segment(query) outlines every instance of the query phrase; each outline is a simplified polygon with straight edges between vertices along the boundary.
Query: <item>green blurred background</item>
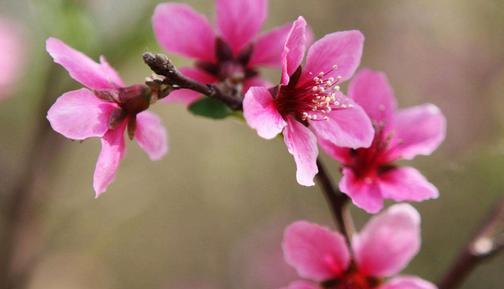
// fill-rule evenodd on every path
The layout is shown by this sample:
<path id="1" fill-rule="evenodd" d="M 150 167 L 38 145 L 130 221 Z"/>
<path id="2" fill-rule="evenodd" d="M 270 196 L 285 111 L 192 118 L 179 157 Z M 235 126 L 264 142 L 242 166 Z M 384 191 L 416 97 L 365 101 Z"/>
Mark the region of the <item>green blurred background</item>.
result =
<path id="1" fill-rule="evenodd" d="M 44 150 L 44 169 L 35 186 L 34 224 L 26 243 L 34 242 L 40 254 L 28 288 L 74 289 L 85 288 L 159 289 L 275 289 L 286 284 L 296 276 L 282 261 L 280 247 L 282 230 L 290 221 L 305 219 L 332 226 L 329 211 L 318 188 L 304 188 L 296 184 L 294 163 L 281 141 L 264 141 L 242 123 L 235 120 L 214 121 L 190 115 L 183 106 L 158 104 L 152 109 L 161 115 L 169 131 L 171 152 L 161 161 L 152 163 L 134 143 L 130 144 L 116 180 L 105 194 L 95 201 L 91 178 L 99 149 L 99 141 L 72 142 L 54 133 L 54 138 L 64 145 L 54 150 Z M 485 213 L 502 194 L 504 187 L 504 2 L 499 0 L 475 1 L 444 0 L 434 1 L 271 0 L 267 29 L 304 15 L 318 37 L 337 30 L 359 29 L 367 36 L 362 65 L 387 72 L 402 107 L 431 101 L 441 107 L 448 120 L 448 136 L 441 148 L 432 157 L 421 157 L 412 162 L 440 189 L 441 198 L 415 205 L 423 215 L 423 249 L 404 272 L 436 281 Z M 69 1 L 55 0 L 0 0 L 0 16 L 16 21 L 20 25 L 27 47 L 24 73 L 14 94 L 0 103 L 0 185 L 6 195 L 22 173 L 39 119 L 37 108 L 47 84 L 54 98 L 69 88 L 78 87 L 63 70 L 52 63 L 44 48 L 45 38 L 55 36 L 94 57 L 103 53 L 129 83 L 141 82 L 150 73 L 140 57 L 144 51 L 161 51 L 151 31 L 150 17 L 158 1 L 120 0 Z M 477 269 L 462 288 L 503 288 L 504 255 Z M 188 1 L 198 10 L 214 19 L 214 1 Z M 361 226 L 369 217 L 354 209 L 357 225 Z M 336 181 L 339 176 L 336 163 L 326 158 Z M 172 56 L 178 65 L 189 64 L 188 60 Z M 55 73 L 57 80 L 48 80 L 47 73 Z M 267 71 L 274 81 L 278 73 Z"/>

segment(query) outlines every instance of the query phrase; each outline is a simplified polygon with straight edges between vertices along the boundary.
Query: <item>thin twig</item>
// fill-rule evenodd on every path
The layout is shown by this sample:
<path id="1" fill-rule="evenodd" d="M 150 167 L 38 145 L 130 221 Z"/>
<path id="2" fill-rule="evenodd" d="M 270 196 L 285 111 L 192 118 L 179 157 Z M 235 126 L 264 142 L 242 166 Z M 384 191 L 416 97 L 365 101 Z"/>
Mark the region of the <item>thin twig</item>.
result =
<path id="1" fill-rule="evenodd" d="M 155 54 L 147 52 L 143 56 L 144 62 L 157 74 L 165 77 L 166 84 L 173 86 L 174 89 L 189 89 L 203 94 L 209 97 L 215 98 L 220 100 L 234 110 L 242 110 L 242 98 L 229 94 L 223 93 L 221 89 L 215 85 L 209 84 L 203 84 L 188 78 L 178 71 L 171 61 L 163 54 Z"/>
<path id="2" fill-rule="evenodd" d="M 332 182 L 330 177 L 327 171 L 319 157 L 317 160 L 317 166 L 319 171 L 316 178 L 320 186 L 326 200 L 331 210 L 334 219 L 340 231 L 344 235 L 348 245 L 351 245 L 351 241 L 352 235 L 354 231 L 353 226 L 353 222 L 347 205 L 349 200 L 349 198 L 338 190 L 336 188 Z"/>
<path id="3" fill-rule="evenodd" d="M 438 289 L 453 289 L 458 288 L 476 267 L 480 264 L 501 252 L 504 248 L 504 232 L 502 231 L 504 226 L 504 196 L 480 226 L 475 235 L 472 236 L 467 244 L 461 251 L 450 268 L 438 284 Z"/>

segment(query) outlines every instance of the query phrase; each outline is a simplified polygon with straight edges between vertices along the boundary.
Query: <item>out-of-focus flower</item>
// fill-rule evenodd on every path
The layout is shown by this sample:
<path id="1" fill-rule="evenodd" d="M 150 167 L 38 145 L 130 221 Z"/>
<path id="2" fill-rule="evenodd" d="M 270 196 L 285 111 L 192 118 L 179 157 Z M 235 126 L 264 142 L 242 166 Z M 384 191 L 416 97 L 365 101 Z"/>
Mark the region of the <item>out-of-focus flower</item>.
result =
<path id="1" fill-rule="evenodd" d="M 367 224 L 360 233 L 354 236 L 352 242 L 352 249 L 348 248 L 342 235 L 319 225 L 302 221 L 291 224 L 284 232 L 283 248 L 286 261 L 297 270 L 299 276 L 310 281 L 297 281 L 290 284 L 287 289 L 316 289 L 321 288 L 344 289 L 354 288 L 365 289 L 435 289 L 434 285 L 417 277 L 409 276 L 396 276 L 418 252 L 420 245 L 420 215 L 414 208 L 407 204 L 399 204 L 391 207 L 380 215 L 373 217 Z M 353 251 L 353 261 L 349 250 Z M 384 280 L 392 276 L 392 280 Z"/>
<path id="2" fill-rule="evenodd" d="M 192 9 L 189 5 L 177 3 L 165 3 L 157 6 L 153 17 L 153 26 L 156 37 L 160 45 L 167 51 L 195 59 L 196 63 L 194 68 L 186 67 L 180 69 L 185 75 L 203 83 L 221 83 L 224 90 L 242 85 L 244 94 L 250 86 L 269 85 L 259 77 L 257 67 L 262 66 L 279 67 L 283 45 L 290 29 L 290 24 L 273 29 L 270 33 L 258 34 L 267 16 L 268 0 L 216 0 L 218 33 L 215 33 L 207 18 Z M 165 100 L 190 104 L 202 96 L 193 90 L 181 89 L 171 93 Z"/>
<path id="3" fill-rule="evenodd" d="M 383 199 L 391 199 L 397 201 L 421 201 L 438 197 L 438 190 L 430 183 L 415 169 L 411 167 L 398 167 L 392 163 L 400 159 L 411 159 L 418 155 L 429 155 L 438 147 L 445 137 L 446 121 L 442 113 L 435 105 L 426 104 L 396 111 L 396 102 L 392 89 L 383 73 L 376 72 L 366 69 L 358 73 L 351 82 L 348 94 L 354 101 L 362 106 L 374 123 L 375 129 L 375 137 L 371 147 L 354 150 L 339 147 L 333 143 L 325 141 L 320 142 L 322 148 L 331 156 L 343 164 L 343 176 L 339 184 L 340 190 L 350 196 L 354 204 L 370 213 L 378 212 L 383 206 Z"/>
<path id="4" fill-rule="evenodd" d="M 300 16 L 294 23 L 287 39 L 282 56 L 282 76 L 280 85 L 272 89 L 264 87 L 253 87 L 246 93 L 243 105 L 245 118 L 250 127 L 254 128 L 261 137 L 271 139 L 283 132 L 285 144 L 297 163 L 297 180 L 299 184 L 309 186 L 314 184 L 313 179 L 318 171 L 316 163 L 318 152 L 316 135 L 338 146 L 354 148 L 367 147 L 372 143 L 373 131 L 371 122 L 363 109 L 350 98 L 343 95 L 339 90 L 339 83 L 350 78 L 359 64 L 362 53 L 364 37 L 359 31 L 346 31 L 329 34 L 316 42 L 309 49 L 305 66 L 301 67 L 306 48 L 306 21 Z"/>
<path id="5" fill-rule="evenodd" d="M 102 148 L 96 166 L 93 185 L 97 197 L 106 190 L 115 177 L 119 164 L 125 153 L 125 145 L 124 134 L 127 128 L 130 139 L 135 139 L 138 144 L 149 156 L 153 160 L 157 160 L 166 154 L 168 148 L 167 143 L 167 134 L 158 116 L 145 110 L 149 107 L 150 96 L 144 85 L 137 85 L 126 87 L 118 74 L 107 62 L 103 56 L 100 59 L 100 63 L 96 63 L 92 59 L 68 46 L 58 39 L 50 38 L 46 44 L 46 49 L 56 62 L 64 67 L 73 79 L 83 84 L 86 88 L 68 92 L 59 97 L 55 104 L 49 110 L 47 116 L 53 129 L 68 138 L 75 140 L 82 140 L 92 137 L 101 137 Z"/>
<path id="6" fill-rule="evenodd" d="M 14 24 L 0 18 L 0 99 L 4 98 L 10 94 L 17 80 L 19 79 L 24 61 L 24 48 L 22 42 L 22 38 L 19 31 Z"/>

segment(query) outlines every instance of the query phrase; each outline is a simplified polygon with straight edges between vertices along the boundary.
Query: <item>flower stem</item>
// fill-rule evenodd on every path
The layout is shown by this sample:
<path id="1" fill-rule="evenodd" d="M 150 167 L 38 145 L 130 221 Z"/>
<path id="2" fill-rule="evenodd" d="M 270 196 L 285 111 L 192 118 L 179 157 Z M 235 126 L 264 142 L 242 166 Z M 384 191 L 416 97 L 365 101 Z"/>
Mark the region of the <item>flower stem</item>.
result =
<path id="1" fill-rule="evenodd" d="M 354 230 L 353 223 L 348 206 L 347 206 L 349 199 L 346 195 L 341 192 L 334 186 L 328 173 L 320 158 L 317 158 L 317 166 L 319 171 L 316 177 L 316 179 L 320 186 L 326 200 L 331 210 L 332 215 L 336 224 L 341 232 L 344 236 L 348 245 L 351 246 L 351 240 Z"/>
<path id="2" fill-rule="evenodd" d="M 143 56 L 144 61 L 151 69 L 155 73 L 164 77 L 164 83 L 171 86 L 175 89 L 189 89 L 201 93 L 206 96 L 215 98 L 222 101 L 232 109 L 235 110 L 242 110 L 242 100 L 241 91 L 236 95 L 225 93 L 216 85 L 210 84 L 204 84 L 188 78 L 178 71 L 178 70 L 168 58 L 162 54 L 155 54 L 147 52 Z"/>
<path id="3" fill-rule="evenodd" d="M 478 265 L 496 255 L 504 249 L 504 234 L 503 230 L 504 224 L 504 197 L 502 197 L 496 207 L 492 210 L 466 245 L 461 251 L 451 266 L 438 284 L 438 289 L 455 289 L 462 285 L 464 281 Z"/>

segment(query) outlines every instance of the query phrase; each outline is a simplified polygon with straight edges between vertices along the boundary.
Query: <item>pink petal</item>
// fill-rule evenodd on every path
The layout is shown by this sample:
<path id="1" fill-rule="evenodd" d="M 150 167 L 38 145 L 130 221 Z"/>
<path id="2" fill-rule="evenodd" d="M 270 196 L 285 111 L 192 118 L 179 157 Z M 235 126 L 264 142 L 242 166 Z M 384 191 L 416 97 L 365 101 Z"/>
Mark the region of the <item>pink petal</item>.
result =
<path id="1" fill-rule="evenodd" d="M 336 109 L 329 113 L 327 120 L 323 120 L 309 121 L 310 125 L 319 138 L 325 139 L 340 147 L 346 147 L 355 148 L 368 147 L 371 145 L 374 135 L 374 130 L 371 122 L 368 116 L 360 106 L 347 97 L 341 96 L 342 101 L 351 105 L 351 107 L 340 109 Z"/>
<path id="2" fill-rule="evenodd" d="M 289 33 L 281 56 L 282 66 L 282 77 L 281 84 L 286 86 L 289 82 L 290 76 L 296 71 L 301 64 L 306 50 L 306 32 L 307 24 L 304 18 L 300 16 L 293 24 Z"/>
<path id="3" fill-rule="evenodd" d="M 390 124 L 397 105 L 392 89 L 385 74 L 381 72 L 377 72 L 367 69 L 363 69 L 357 73 L 350 83 L 348 95 L 352 98 L 364 109 L 374 123 Z"/>
<path id="4" fill-rule="evenodd" d="M 168 150 L 166 129 L 163 126 L 159 117 L 153 113 L 148 111 L 145 111 L 137 115 L 137 124 L 135 134 L 135 139 L 139 145 L 149 156 L 151 160 L 159 160 L 166 154 Z"/>
<path id="5" fill-rule="evenodd" d="M 105 57 L 106 56 L 100 56 L 100 63 L 102 67 L 102 69 L 105 73 L 109 81 L 119 87 L 125 87 L 125 85 L 123 81 L 118 73 L 108 62 Z"/>
<path id="6" fill-rule="evenodd" d="M 298 183 L 305 186 L 313 186 L 314 182 L 313 180 L 318 171 L 316 161 L 318 154 L 318 150 L 316 138 L 314 134 L 309 129 L 299 122 L 291 117 L 287 117 L 287 126 L 283 129 L 284 141 L 289 151 L 294 157 L 297 168 L 296 178 Z"/>
<path id="7" fill-rule="evenodd" d="M 395 136 L 392 155 L 396 158 L 411 159 L 418 155 L 429 155 L 441 144 L 445 137 L 446 133 L 446 120 L 439 108 L 432 104 L 424 104 L 426 105 L 417 106 L 402 110 L 397 113 L 395 117 Z"/>
<path id="8" fill-rule="evenodd" d="M 96 195 L 97 198 L 103 193 L 114 180 L 118 168 L 121 160 L 123 159 L 125 152 L 124 132 L 126 127 L 125 123 L 113 130 L 109 130 L 104 136 L 101 141 L 102 146 L 100 154 L 98 158 L 94 174 L 94 180 L 93 184 Z"/>
<path id="9" fill-rule="evenodd" d="M 267 16 L 268 0 L 216 0 L 217 18 L 217 23 L 223 39 L 230 45 L 234 53 L 238 53 L 242 48 L 253 40 L 260 30 Z"/>
<path id="10" fill-rule="evenodd" d="M 103 89 L 112 89 L 116 88 L 116 85 L 110 81 L 108 71 L 101 65 L 97 63 L 87 56 L 80 52 L 70 47 L 60 40 L 55 38 L 49 38 L 46 42 L 46 48 L 49 54 L 51 55 L 55 62 L 63 66 L 69 73 L 72 78 L 89 88 L 98 90 Z"/>
<path id="11" fill-rule="evenodd" d="M 251 58 L 248 65 L 252 67 L 262 65 L 274 67 L 281 67 L 281 55 L 283 51 L 288 35 L 292 27 L 292 22 L 287 24 L 276 28 L 269 32 L 262 35 L 256 40 Z"/>
<path id="12" fill-rule="evenodd" d="M 49 110 L 47 114 L 47 117 L 51 125 L 54 130 L 68 138 L 76 140 L 83 140 L 90 137 L 102 137 L 108 129 L 108 124 L 110 115 L 116 106 L 114 104 L 105 102 L 99 99 L 87 88 L 68 92 L 59 97 Z"/>
<path id="13" fill-rule="evenodd" d="M 413 276 L 404 276 L 400 277 L 397 277 L 393 279 L 385 284 L 379 287 L 378 289 L 437 289 L 437 287 L 433 284 L 427 281 L 417 277 Z"/>
<path id="14" fill-rule="evenodd" d="M 165 3 L 157 5 L 152 20 L 154 32 L 159 43 L 166 51 L 180 54 L 189 57 L 212 62 L 215 60 L 215 41 L 216 37 L 210 24 L 205 16 L 193 10 L 189 5 L 176 3 Z"/>
<path id="15" fill-rule="evenodd" d="M 271 139 L 277 136 L 287 124 L 277 109 L 272 96 L 266 87 L 253 87 L 248 90 L 245 96 L 243 103 L 244 118 L 249 126 L 257 131 L 258 135 L 266 139 Z"/>
<path id="16" fill-rule="evenodd" d="M 352 158 L 350 154 L 350 149 L 337 146 L 332 143 L 331 142 L 321 138 L 317 139 L 319 145 L 325 153 L 329 155 L 329 156 L 342 164 L 347 164 L 351 162 Z"/>
<path id="17" fill-rule="evenodd" d="M 342 177 L 339 184 L 339 189 L 350 197 L 354 205 L 364 210 L 368 213 L 376 213 L 380 211 L 383 207 L 383 197 L 381 193 L 380 189 L 375 179 L 369 178 L 365 178 L 363 179 L 356 176 L 352 170 L 348 168 L 344 168 Z"/>
<path id="18" fill-rule="evenodd" d="M 360 271 L 371 276 L 380 277 L 387 277 L 399 273 L 418 252 L 420 245 L 420 215 L 413 207 L 407 204 L 393 205 L 381 214 L 374 217 L 367 223 L 360 233 L 353 237 L 353 250 L 355 254 L 356 261 Z"/>
<path id="19" fill-rule="evenodd" d="M 430 199 L 434 199 L 438 197 L 439 193 L 436 187 L 429 182 L 419 171 L 411 167 L 393 168 L 379 176 L 379 185 L 384 198 L 391 199 L 398 202 L 403 201 L 414 201 L 418 202 Z"/>
<path id="20" fill-rule="evenodd" d="M 320 287 L 312 283 L 299 280 L 301 281 L 296 281 L 292 282 L 286 287 L 280 289 L 319 289 Z"/>
<path id="21" fill-rule="evenodd" d="M 12 23 L 8 20 L 0 18 L 0 94 L 0 99 L 10 95 L 20 77 L 26 61 L 24 39 L 23 35 L 20 32 L 17 23 Z"/>
<path id="22" fill-rule="evenodd" d="M 259 77 L 256 77 L 252 78 L 248 78 L 244 80 L 243 85 L 243 90 L 245 94 L 251 87 L 263 87 L 268 88 L 273 87 L 273 83 L 272 85 L 270 82 L 263 79 Z"/>
<path id="23" fill-rule="evenodd" d="M 285 258 L 287 263 L 297 270 L 298 274 L 303 278 L 309 279 L 318 282 L 324 281 L 337 277 L 346 270 L 350 262 L 350 255 L 343 236 L 337 232 L 333 232 L 326 228 L 315 224 L 302 221 L 298 221 L 288 226 L 285 231 L 282 246 Z"/>
<path id="24" fill-rule="evenodd" d="M 166 103 L 180 103 L 185 105 L 189 105 L 202 97 L 201 93 L 196 92 L 192 90 L 186 89 L 180 89 L 175 91 L 174 91 L 167 96 L 162 101 Z M 206 84 L 213 83 L 218 80 L 213 76 L 200 69 L 188 67 L 183 67 L 178 70 L 186 76 L 192 79 L 200 82 Z"/>
<path id="25" fill-rule="evenodd" d="M 317 74 L 324 71 L 326 77 L 336 77 L 340 76 L 342 81 L 349 79 L 354 73 L 360 63 L 363 47 L 364 37 L 360 31 L 353 30 L 351 31 L 336 32 L 327 35 L 313 44 L 308 52 L 306 64 L 302 78 L 310 80 L 314 77 L 308 73 Z"/>

